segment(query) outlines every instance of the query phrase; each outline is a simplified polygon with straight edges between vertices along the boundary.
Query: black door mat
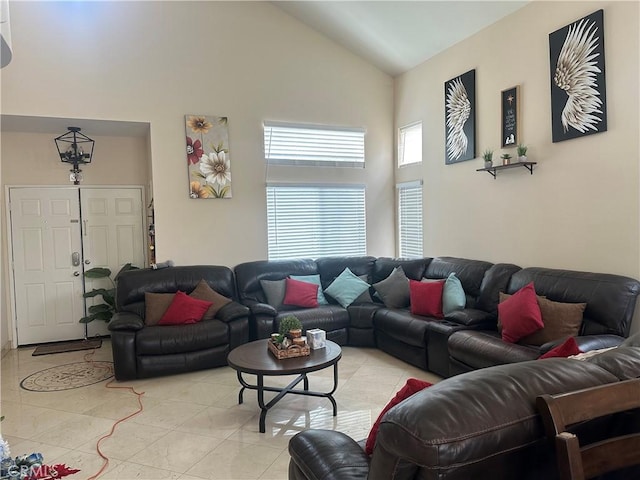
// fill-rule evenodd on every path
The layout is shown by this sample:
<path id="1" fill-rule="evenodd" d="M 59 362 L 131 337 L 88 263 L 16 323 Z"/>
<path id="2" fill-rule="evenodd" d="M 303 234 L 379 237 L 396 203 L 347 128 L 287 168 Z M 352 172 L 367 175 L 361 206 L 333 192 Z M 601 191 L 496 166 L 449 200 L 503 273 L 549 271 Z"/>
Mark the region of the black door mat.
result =
<path id="1" fill-rule="evenodd" d="M 82 340 L 64 342 L 59 342 L 37 346 L 32 355 L 33 356 L 61 353 L 85 350 L 97 348 L 101 347 L 102 343 L 102 339 L 92 339 L 90 340 L 84 339 Z"/>

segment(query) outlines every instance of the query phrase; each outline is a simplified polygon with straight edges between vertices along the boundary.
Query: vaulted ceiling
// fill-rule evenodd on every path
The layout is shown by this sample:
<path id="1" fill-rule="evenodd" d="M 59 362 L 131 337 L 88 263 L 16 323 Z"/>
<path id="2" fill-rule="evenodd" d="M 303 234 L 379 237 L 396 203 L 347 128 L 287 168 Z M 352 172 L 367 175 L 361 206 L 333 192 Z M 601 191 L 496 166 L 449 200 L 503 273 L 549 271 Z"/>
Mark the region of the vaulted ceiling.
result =
<path id="1" fill-rule="evenodd" d="M 484 1 L 480 0 L 460 1 L 273 1 L 272 3 L 312 28 L 332 39 L 391 75 L 395 76 L 409 70 L 456 43 L 468 37 L 526 5 L 529 1 Z"/>

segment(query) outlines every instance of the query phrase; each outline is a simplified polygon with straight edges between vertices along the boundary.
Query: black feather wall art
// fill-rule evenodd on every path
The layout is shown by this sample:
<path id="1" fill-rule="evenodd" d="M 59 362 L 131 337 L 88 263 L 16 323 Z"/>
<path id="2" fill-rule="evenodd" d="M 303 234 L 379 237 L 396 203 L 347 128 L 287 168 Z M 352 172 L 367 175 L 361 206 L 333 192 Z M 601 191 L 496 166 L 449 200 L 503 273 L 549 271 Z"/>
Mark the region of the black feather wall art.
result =
<path id="1" fill-rule="evenodd" d="M 475 70 L 472 70 L 445 82 L 445 127 L 446 132 L 445 159 L 445 164 L 451 164 L 468 160 L 475 158 Z"/>
<path id="2" fill-rule="evenodd" d="M 550 57 L 552 128 L 552 141 L 557 142 L 607 131 L 604 35 L 603 10 L 599 10 L 554 32 L 549 35 Z"/>

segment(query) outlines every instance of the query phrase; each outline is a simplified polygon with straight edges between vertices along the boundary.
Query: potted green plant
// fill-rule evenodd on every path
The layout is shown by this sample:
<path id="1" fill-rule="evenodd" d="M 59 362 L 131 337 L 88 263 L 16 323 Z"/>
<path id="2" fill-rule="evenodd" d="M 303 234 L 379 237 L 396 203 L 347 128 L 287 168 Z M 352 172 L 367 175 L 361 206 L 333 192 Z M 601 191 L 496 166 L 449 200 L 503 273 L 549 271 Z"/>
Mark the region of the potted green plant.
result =
<path id="1" fill-rule="evenodd" d="M 527 160 L 527 156 L 526 156 L 528 148 L 526 145 L 522 144 L 518 144 L 517 147 L 517 151 L 518 161 L 522 162 L 526 162 Z"/>
<path id="2" fill-rule="evenodd" d="M 96 319 L 104 321 L 108 323 L 115 312 L 115 295 L 116 283 L 119 275 L 125 271 L 139 269 L 130 263 L 126 263 L 120 270 L 112 280 L 110 268 L 95 267 L 85 271 L 84 274 L 85 278 L 96 279 L 107 278 L 111 284 L 111 288 L 99 288 L 83 293 L 83 298 L 92 298 L 98 296 L 102 296 L 103 303 L 93 305 L 89 307 L 87 316 L 81 318 L 79 323 L 89 323 Z"/>
<path id="3" fill-rule="evenodd" d="M 501 155 L 501 157 L 503 161 L 503 165 L 508 165 L 510 164 L 510 160 L 512 157 L 510 154 L 506 153 L 505 153 Z"/>
<path id="4" fill-rule="evenodd" d="M 279 334 L 285 336 L 289 336 L 292 338 L 300 337 L 302 332 L 302 325 L 299 319 L 293 315 L 289 315 L 284 318 L 280 321 L 279 330 Z"/>
<path id="5" fill-rule="evenodd" d="M 483 152 L 482 157 L 484 161 L 484 167 L 487 168 L 491 168 L 493 164 L 493 151 L 488 149 Z"/>

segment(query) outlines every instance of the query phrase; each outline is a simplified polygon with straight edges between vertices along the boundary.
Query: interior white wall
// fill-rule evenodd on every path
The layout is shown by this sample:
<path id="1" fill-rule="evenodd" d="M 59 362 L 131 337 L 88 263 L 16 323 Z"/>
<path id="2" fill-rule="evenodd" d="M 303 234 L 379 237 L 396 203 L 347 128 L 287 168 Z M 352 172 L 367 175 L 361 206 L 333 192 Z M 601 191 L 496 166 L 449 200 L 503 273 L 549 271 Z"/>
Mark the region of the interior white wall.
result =
<path id="1" fill-rule="evenodd" d="M 332 169 L 305 170 L 285 175 L 312 178 L 315 182 L 332 181 L 366 183 L 368 250 L 373 256 L 394 253 L 393 218 L 392 120 L 393 79 L 266 2 L 30 2 L 16 4 L 12 11 L 14 55 L 12 63 L 2 71 L 2 113 L 45 116 L 90 118 L 149 122 L 158 260 L 172 259 L 178 264 L 222 264 L 232 266 L 246 260 L 266 258 L 266 211 L 262 121 L 273 120 L 365 127 L 367 164 L 365 173 Z M 184 120 L 185 113 L 228 116 L 233 193 L 232 200 L 193 200 L 188 197 Z M 271 180 L 280 180 L 275 169 L 270 174 Z"/>
<path id="2" fill-rule="evenodd" d="M 367 248 L 371 255 L 394 255 L 393 214 L 393 79 L 267 2 L 13 2 L 11 11 L 14 55 L 11 63 L 0 71 L 3 114 L 28 116 L 142 122 L 151 124 L 146 155 L 150 158 L 154 204 L 158 261 L 172 259 L 178 264 L 219 264 L 232 266 L 244 261 L 267 258 L 265 180 L 273 181 L 356 182 L 367 186 Z M 266 120 L 365 127 L 366 169 L 357 171 L 331 168 L 289 170 L 276 167 L 267 172 L 264 165 L 262 121 Z M 232 200 L 189 200 L 185 148 L 184 114 L 203 114 L 228 117 L 233 191 Z M 53 184 L 65 183 L 57 165 L 37 175 L 51 175 Z M 7 323 L 4 314 L 0 331 L 6 339 Z M 86 168 L 88 182 L 93 165 Z M 114 168 L 113 174 L 127 174 Z"/>
<path id="3" fill-rule="evenodd" d="M 639 168 L 639 2 L 603 2 L 534 2 L 396 79 L 395 102 L 395 122 L 398 127 L 419 120 L 423 122 L 423 162 L 421 166 L 397 169 L 396 178 L 402 182 L 417 177 L 424 177 L 424 255 L 452 255 L 529 266 L 539 266 L 611 273 L 640 277 Z M 551 126 L 548 34 L 600 8 L 604 8 L 608 132 L 552 144 Z M 476 160 L 451 165 L 444 164 L 444 82 L 471 69 L 476 69 Z M 495 180 L 485 172 L 476 172 L 482 165 L 481 152 L 487 148 L 495 150 L 494 159 L 500 156 L 500 91 L 520 84 L 521 141 L 529 145 L 528 160 L 539 162 L 531 176 L 524 168 L 500 172 Z M 636 318 L 631 331 L 640 330 L 640 322 Z"/>

